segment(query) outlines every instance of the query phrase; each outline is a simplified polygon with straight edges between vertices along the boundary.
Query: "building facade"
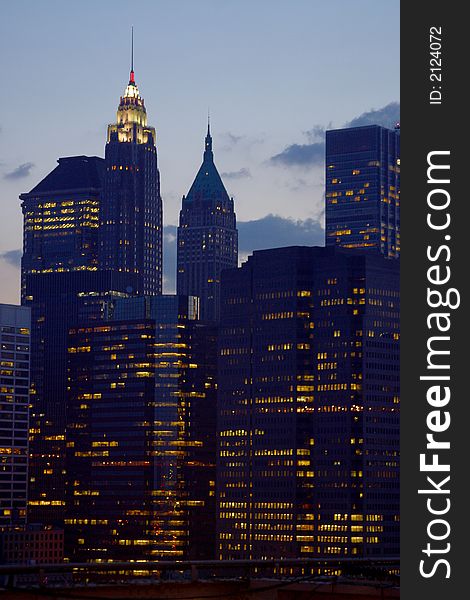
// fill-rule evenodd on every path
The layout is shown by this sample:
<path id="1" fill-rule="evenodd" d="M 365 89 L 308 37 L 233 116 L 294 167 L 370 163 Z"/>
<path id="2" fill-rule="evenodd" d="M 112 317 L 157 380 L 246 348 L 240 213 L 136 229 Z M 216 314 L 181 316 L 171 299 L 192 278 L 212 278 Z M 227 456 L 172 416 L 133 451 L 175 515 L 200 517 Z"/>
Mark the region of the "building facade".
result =
<path id="1" fill-rule="evenodd" d="M 38 524 L 31 524 L 20 527 L 12 527 L 4 531 L 0 531 L 0 564 L 30 565 L 34 564 L 39 565 L 44 564 L 48 565 L 62 563 L 64 555 L 64 530 L 51 526 L 42 526 Z M 34 575 L 31 582 L 36 583 Z"/>
<path id="2" fill-rule="evenodd" d="M 238 241 L 233 199 L 229 197 L 214 162 L 212 147 L 212 138 L 208 126 L 203 162 L 187 195 L 183 197 L 179 221 L 177 247 L 177 294 L 192 295 L 200 298 L 201 321 L 217 323 L 219 319 L 220 307 L 220 280 L 222 270 L 236 267 L 238 258 Z"/>
<path id="3" fill-rule="evenodd" d="M 131 70 L 129 82 L 119 104 L 116 123 L 108 125 L 108 137 L 105 152 L 105 166 L 103 200 L 101 205 L 100 250 L 100 263 L 102 269 L 124 272 L 137 275 L 139 281 L 138 293 L 150 295 L 161 294 L 162 288 L 162 204 L 160 193 L 160 178 L 157 162 L 156 136 L 155 129 L 147 124 L 147 115 L 144 101 L 135 82 L 134 71 Z"/>
<path id="4" fill-rule="evenodd" d="M 215 330 L 197 323 L 198 305 L 196 297 L 160 296 L 115 301 L 108 320 L 100 324 L 79 326 L 72 329 L 69 340 L 69 412 L 67 430 L 67 502 L 66 537 L 67 557 L 76 560 L 112 560 L 212 558 L 214 553 L 215 461 Z"/>
<path id="5" fill-rule="evenodd" d="M 104 171 L 104 160 L 97 157 L 76 156 L 59 158 L 57 167 L 29 192 L 20 195 L 24 224 L 22 268 L 22 297 L 24 298 L 25 276 L 31 274 L 54 272 L 83 271 L 94 271 L 98 270 L 100 196 Z"/>
<path id="6" fill-rule="evenodd" d="M 398 555 L 399 505 L 398 469 L 399 433 L 399 310 L 398 263 L 378 256 L 360 256 L 331 249 L 296 247 L 256 252 L 238 269 L 226 271 L 222 277 L 221 319 L 219 336 L 218 403 L 217 529 L 218 558 L 223 559 L 340 556 Z"/>
<path id="7" fill-rule="evenodd" d="M 26 523 L 28 471 L 29 380 L 30 354 L 30 309 L 19 306 L 0 304 L 0 530 L 13 526 L 20 526 Z"/>
<path id="8" fill-rule="evenodd" d="M 326 245 L 371 252 L 378 252 L 389 258 L 398 258 L 400 253 L 400 129 L 391 130 L 377 125 L 326 131 Z"/>
<path id="9" fill-rule="evenodd" d="M 137 274 L 99 269 L 99 217 L 104 161 L 96 157 L 79 156 L 59 159 L 59 165 L 28 193 L 20 195 L 24 219 L 24 236 L 22 266 L 22 304 L 31 308 L 31 402 L 30 427 L 29 521 L 62 525 L 65 506 L 65 449 L 67 333 L 71 325 L 84 318 L 102 319 L 105 302 L 115 296 L 128 296 L 137 293 L 138 281 Z"/>
<path id="10" fill-rule="evenodd" d="M 76 322 L 90 319 L 92 322 L 104 318 L 108 299 L 116 297 L 126 297 L 130 295 L 129 290 L 135 289 L 137 282 L 128 273 L 96 272 L 79 272 L 34 274 L 26 276 L 26 295 L 24 303 L 31 308 L 32 325 L 31 330 L 31 401 L 30 422 L 29 521 L 62 526 L 65 507 L 65 433 L 67 406 L 66 400 L 67 380 L 67 341 L 68 329 Z"/>

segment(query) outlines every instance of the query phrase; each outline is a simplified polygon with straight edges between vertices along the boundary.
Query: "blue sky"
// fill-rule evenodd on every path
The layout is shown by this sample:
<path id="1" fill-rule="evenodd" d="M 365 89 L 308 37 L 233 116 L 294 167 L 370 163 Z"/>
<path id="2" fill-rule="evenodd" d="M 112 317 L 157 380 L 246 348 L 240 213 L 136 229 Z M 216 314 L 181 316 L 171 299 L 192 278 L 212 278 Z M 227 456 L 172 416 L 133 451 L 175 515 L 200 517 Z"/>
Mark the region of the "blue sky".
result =
<path id="1" fill-rule="evenodd" d="M 201 162 L 208 107 L 211 113 L 215 159 L 230 194 L 234 196 L 239 221 L 244 222 L 241 247 L 244 257 L 254 248 L 262 228 L 264 244 L 293 243 L 301 243 L 318 243 L 323 210 L 322 136 L 325 128 L 344 126 L 359 117 L 389 124 L 398 112 L 399 88 L 399 1 L 355 0 L 188 0 L 98 1 L 19 0 L 1 5 L 0 50 L 3 61 L 0 132 L 0 302 L 17 302 L 19 293 L 18 259 L 22 242 L 19 194 L 29 190 L 56 165 L 57 157 L 82 154 L 103 156 L 107 122 L 113 122 L 118 102 L 128 80 L 131 24 L 135 31 L 135 77 L 145 101 L 150 123 L 156 127 L 168 245 L 172 245 L 182 195 L 188 190 Z M 171 274 L 173 248 L 168 248 L 167 289 L 172 289 Z"/>

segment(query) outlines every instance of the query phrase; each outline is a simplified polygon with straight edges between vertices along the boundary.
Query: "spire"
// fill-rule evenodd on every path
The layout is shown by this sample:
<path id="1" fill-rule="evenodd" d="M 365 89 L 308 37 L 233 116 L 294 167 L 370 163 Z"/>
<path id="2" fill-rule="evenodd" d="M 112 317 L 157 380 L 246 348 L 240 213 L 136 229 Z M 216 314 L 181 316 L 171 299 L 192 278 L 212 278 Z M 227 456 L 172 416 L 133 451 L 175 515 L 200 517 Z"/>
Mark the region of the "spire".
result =
<path id="1" fill-rule="evenodd" d="M 131 66 L 129 83 L 135 83 L 134 70 L 134 44 L 133 25 L 131 28 Z"/>
<path id="2" fill-rule="evenodd" d="M 212 143 L 212 139 L 210 131 L 210 114 L 208 110 L 208 123 L 207 134 L 205 140 L 204 162 L 208 160 L 212 162 L 213 160 Z"/>
<path id="3" fill-rule="evenodd" d="M 135 81 L 134 66 L 134 29 L 132 25 L 131 30 L 131 41 L 130 74 L 129 81 L 125 90 L 123 97 L 121 99 L 120 107 L 124 107 L 130 105 L 138 105 L 142 107 L 145 113 L 144 103 L 143 99 L 140 95 L 138 87 Z"/>
<path id="4" fill-rule="evenodd" d="M 116 123 L 108 125 L 108 141 L 116 139 L 120 142 L 132 142 L 140 144 L 155 143 L 155 129 L 147 125 L 147 115 L 144 100 L 140 94 L 139 89 L 135 81 L 134 70 L 134 29 L 132 25 L 131 30 L 130 74 L 129 81 L 120 100 L 117 112 Z"/>
<path id="5" fill-rule="evenodd" d="M 184 204 L 188 205 L 193 202 L 211 202 L 216 199 L 229 202 L 230 200 L 221 178 L 214 162 L 214 157 L 212 149 L 212 138 L 210 128 L 210 116 L 208 116 L 207 134 L 205 138 L 205 148 L 203 161 L 190 189 L 184 200 Z"/>

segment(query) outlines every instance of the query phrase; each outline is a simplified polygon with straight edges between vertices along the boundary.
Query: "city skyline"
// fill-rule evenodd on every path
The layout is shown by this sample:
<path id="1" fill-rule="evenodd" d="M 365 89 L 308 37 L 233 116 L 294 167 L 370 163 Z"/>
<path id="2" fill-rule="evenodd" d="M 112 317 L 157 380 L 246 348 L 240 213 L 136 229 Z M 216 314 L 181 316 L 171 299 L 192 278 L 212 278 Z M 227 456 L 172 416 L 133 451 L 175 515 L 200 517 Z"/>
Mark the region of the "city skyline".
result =
<path id="1" fill-rule="evenodd" d="M 10 8 L 1 42 L 8 45 L 10 85 L 18 100 L 8 106 L 0 135 L 0 195 L 3 215 L 0 240 L 0 272 L 3 280 L 1 301 L 17 302 L 19 290 L 19 268 L 21 228 L 18 195 L 28 191 L 55 166 L 58 157 L 82 154 L 103 156 L 106 124 L 112 122 L 117 96 L 125 85 L 129 66 L 130 25 L 134 23 L 136 34 L 136 74 L 157 132 L 167 248 L 167 264 L 175 250 L 174 230 L 182 196 L 188 189 L 199 160 L 208 104 L 212 115 L 214 142 L 228 195 L 234 196 L 240 228 L 240 259 L 253 250 L 261 228 L 279 238 L 278 230 L 290 230 L 279 243 L 286 245 L 298 235 L 300 243 L 318 244 L 323 210 L 323 131 L 327 126 L 341 127 L 375 107 L 374 121 L 391 123 L 396 119 L 398 91 L 398 3 L 377 7 L 370 1 L 360 3 L 363 10 L 336 2 L 330 8 L 318 3 L 299 2 L 287 12 L 281 3 L 258 3 L 244 11 L 229 5 L 179 3 L 187 19 L 167 3 L 142 3 L 149 23 L 119 2 L 116 14 L 110 15 L 100 6 L 94 9 L 92 23 L 87 20 L 88 40 L 70 30 L 69 23 L 79 24 L 91 14 L 87 2 L 78 14 L 74 8 L 48 10 L 47 5 L 27 6 L 21 3 Z M 330 43 L 325 22 L 334 23 L 334 44 Z M 154 37 L 152 17 L 158 21 L 158 34 Z M 43 94 L 52 94 L 53 102 L 42 102 Z M 187 57 L 197 44 L 197 58 Z M 321 56 L 325 63 L 322 67 L 312 56 Z M 174 289 L 167 275 L 166 292 Z M 104 25 L 115 33 L 103 35 Z M 171 34 L 180 31 L 177 45 Z M 360 66 L 361 82 L 355 80 Z M 274 244 L 268 238 L 263 247 Z"/>
<path id="2" fill-rule="evenodd" d="M 290 9 L 280 2 L 233 5 L 202 0 L 197 5 L 181 0 L 179 14 L 165 2 L 142 2 L 147 19 L 162 12 L 156 32 L 143 23 L 142 53 L 136 52 L 133 20 L 126 36 L 119 31 L 133 15 L 118 1 L 119 22 L 99 5 L 91 11 L 86 1 L 83 13 L 55 8 L 41 31 L 43 12 L 25 40 L 22 53 L 42 37 L 36 53 L 49 56 L 75 16 L 74 28 L 35 97 L 36 73 L 31 73 L 29 95 L 27 144 L 9 146 L 7 161 L 0 161 L 0 182 L 22 187 L 23 247 L 0 251 L 0 261 L 13 267 L 21 252 L 21 306 L 30 310 L 29 409 L 27 515 L 18 539 L 24 546 L 31 524 L 39 524 L 37 539 L 53 536 L 54 560 L 107 561 L 156 558 L 250 559 L 383 556 L 393 560 L 399 551 L 399 261 L 400 239 L 400 178 L 398 86 L 386 63 L 393 55 L 393 44 L 383 44 L 393 20 L 388 9 L 374 10 L 371 0 L 358 0 L 354 11 L 333 0 L 336 11 L 300 0 Z M 194 179 L 192 132 L 200 118 L 202 100 L 208 104 L 203 160 Z M 107 119 L 107 135 L 95 141 L 115 75 L 128 62 L 128 70 L 113 101 L 117 115 Z M 13 368 L 13 339 L 4 338 L 0 351 L 4 377 L 22 378 Z M 54 151 L 54 166 L 31 186 L 30 181 Z M 16 401 L 8 381 L 1 392 L 3 408 Z M 84 14 L 90 17 L 86 37 L 74 38 Z M 23 119 L 14 123 L 15 142 L 24 136 Z M 93 41 L 98 25 L 107 24 L 98 48 Z M 11 165 L 19 149 L 33 158 Z M 4 536 L 0 555 L 11 551 L 11 540 Z M 7 298 L 13 280 L 5 276 L 3 290 Z M 4 454 L 18 453 L 13 437 Z M 172 35 L 158 33 L 166 18 Z M 116 42 L 129 48 L 127 62 Z M 377 109 L 358 109 L 381 99 Z M 14 335 L 7 322 L 1 334 Z M 239 123 L 226 130 L 217 123 Z"/>

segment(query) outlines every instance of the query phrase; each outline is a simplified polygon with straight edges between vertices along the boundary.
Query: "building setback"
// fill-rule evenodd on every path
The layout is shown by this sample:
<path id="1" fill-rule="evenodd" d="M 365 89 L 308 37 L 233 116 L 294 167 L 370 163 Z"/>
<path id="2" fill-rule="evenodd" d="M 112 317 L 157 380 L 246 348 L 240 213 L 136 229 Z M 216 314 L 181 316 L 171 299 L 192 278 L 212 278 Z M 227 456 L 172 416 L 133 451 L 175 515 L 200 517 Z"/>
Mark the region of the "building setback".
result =
<path id="1" fill-rule="evenodd" d="M 227 271 L 222 276 L 221 319 L 219 337 L 218 401 L 217 530 L 218 557 L 222 559 L 291 557 L 397 555 L 399 502 L 398 479 L 399 423 L 399 307 L 398 262 L 371 255 L 361 256 L 325 248 L 294 247 L 255 252 L 241 268 Z"/>
<path id="2" fill-rule="evenodd" d="M 203 162 L 187 195 L 183 196 L 178 229 L 177 254 L 177 294 L 192 295 L 200 298 L 201 321 L 218 323 L 220 310 L 220 279 L 222 270 L 236 267 L 238 256 L 238 241 L 233 199 L 229 197 L 214 162 L 210 129 L 208 125 Z"/>
<path id="3" fill-rule="evenodd" d="M 66 551 L 69 558 L 75 560 L 112 560 L 212 558 L 214 554 L 215 526 L 215 392 L 216 359 L 215 329 L 197 323 L 197 298 L 160 296 L 115 301 L 109 320 L 100 324 L 79 326 L 71 329 L 69 341 L 69 412 L 67 430 L 67 490 Z"/>
<path id="4" fill-rule="evenodd" d="M 160 177 L 157 164 L 156 130 L 147 124 L 147 115 L 144 101 L 135 82 L 134 73 L 132 68 L 129 82 L 119 104 L 116 123 L 108 125 L 108 137 L 105 152 L 105 170 L 100 232 L 101 244 L 100 260 L 101 268 L 135 274 L 138 278 L 138 294 L 156 295 L 162 293 L 162 202 L 160 194 Z"/>
<path id="5" fill-rule="evenodd" d="M 28 435 L 30 343 L 30 309 L 19 306 L 0 304 L 0 530 L 13 526 L 20 526 L 26 524 L 27 495 Z"/>
<path id="6" fill-rule="evenodd" d="M 389 258 L 398 258 L 400 253 L 400 129 L 391 130 L 377 125 L 326 131 L 326 245 L 371 252 L 378 252 Z"/>

